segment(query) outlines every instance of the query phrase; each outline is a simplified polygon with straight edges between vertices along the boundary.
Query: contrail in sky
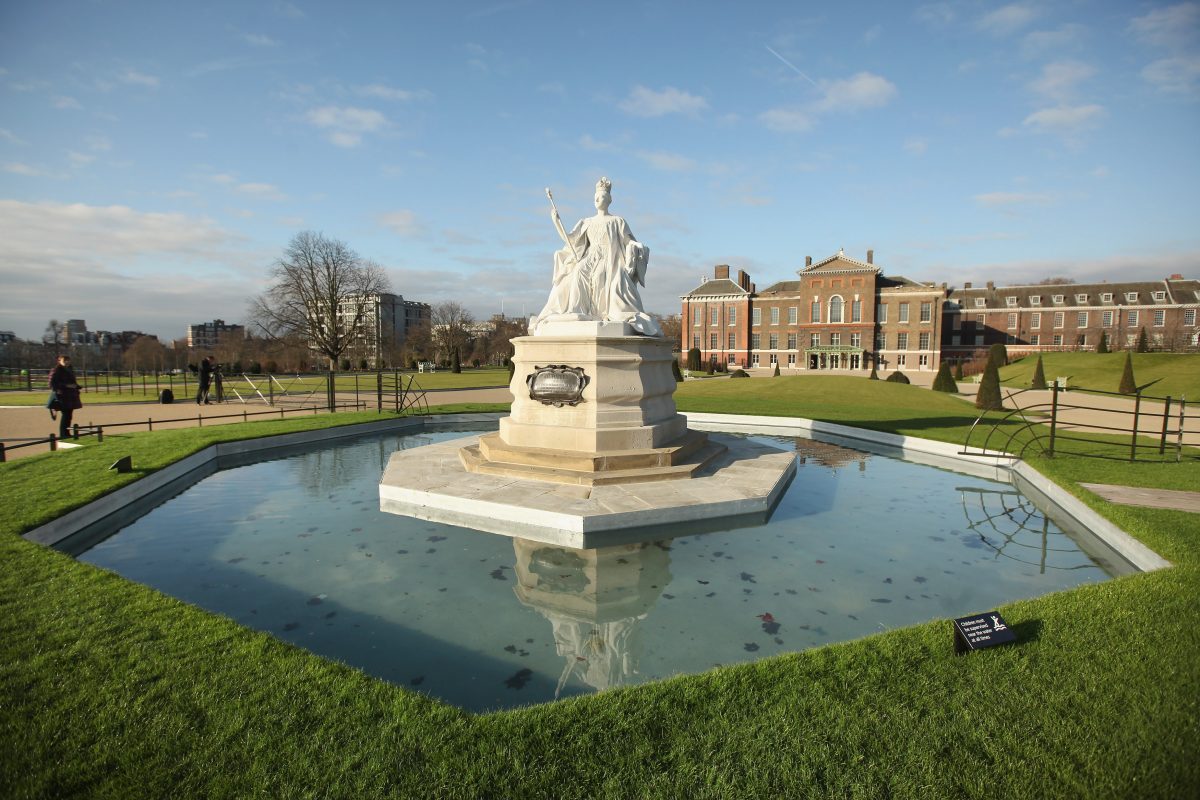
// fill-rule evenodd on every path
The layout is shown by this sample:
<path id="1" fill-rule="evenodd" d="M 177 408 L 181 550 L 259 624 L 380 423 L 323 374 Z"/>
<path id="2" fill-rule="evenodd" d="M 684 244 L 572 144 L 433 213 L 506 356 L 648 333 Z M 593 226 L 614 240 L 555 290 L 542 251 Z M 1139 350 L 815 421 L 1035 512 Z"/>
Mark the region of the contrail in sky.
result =
<path id="1" fill-rule="evenodd" d="M 769 52 L 819 90 L 820 86 L 807 75 L 793 64 L 769 46 L 764 44 L 764 46 Z"/>

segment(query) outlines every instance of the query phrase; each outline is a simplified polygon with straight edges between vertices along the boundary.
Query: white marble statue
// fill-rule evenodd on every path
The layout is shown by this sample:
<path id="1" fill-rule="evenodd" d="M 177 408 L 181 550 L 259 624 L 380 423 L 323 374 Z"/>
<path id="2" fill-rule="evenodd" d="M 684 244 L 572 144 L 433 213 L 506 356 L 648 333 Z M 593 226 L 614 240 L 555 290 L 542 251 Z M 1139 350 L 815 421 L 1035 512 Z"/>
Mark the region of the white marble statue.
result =
<path id="1" fill-rule="evenodd" d="M 549 189 L 546 190 L 552 205 L 552 222 L 566 246 L 554 254 L 553 285 L 546 305 L 530 324 L 530 332 L 538 336 L 547 322 L 587 320 L 627 323 L 636 333 L 659 337 L 663 334 L 656 321 L 643 310 L 638 285 L 644 286 L 649 253 L 648 248 L 636 240 L 625 220 L 608 212 L 611 201 L 611 181 L 603 176 L 597 183 L 594 200 L 597 213 L 578 222 L 570 232 L 565 231 Z"/>

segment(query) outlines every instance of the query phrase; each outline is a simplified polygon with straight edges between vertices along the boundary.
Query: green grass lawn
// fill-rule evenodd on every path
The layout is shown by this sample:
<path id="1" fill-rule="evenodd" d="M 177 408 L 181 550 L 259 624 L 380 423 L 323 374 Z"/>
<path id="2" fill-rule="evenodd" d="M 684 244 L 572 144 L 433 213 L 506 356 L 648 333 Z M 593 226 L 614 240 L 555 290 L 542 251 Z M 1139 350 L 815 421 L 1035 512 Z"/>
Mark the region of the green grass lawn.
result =
<path id="1" fill-rule="evenodd" d="M 1175 564 L 1172 568 L 1005 605 L 1001 610 L 1020 636 L 1019 645 L 963 656 L 952 655 L 950 624 L 940 620 L 849 642 L 562 702 L 476 716 L 380 681 L 20 538 L 19 533 L 131 478 L 103 471 L 116 455 L 135 451 L 134 467 L 153 470 L 220 437 L 258 435 L 379 417 L 346 414 L 109 438 L 69 453 L 26 458 L 0 467 L 0 796 L 7 797 L 784 797 L 1187 797 L 1200 783 L 1200 515 L 1109 505 L 1077 486 L 1083 480 L 1175 488 L 1200 486 L 1200 464 L 1134 464 L 1062 458 L 1033 464 Z M 917 388 L 850 378 L 690 382 L 680 387 L 679 406 L 687 410 L 804 416 L 953 441 L 974 416 L 970 405 Z"/>
<path id="2" fill-rule="evenodd" d="M 1132 360 L 1135 379 L 1138 386 L 1142 386 L 1145 394 L 1159 397 L 1170 396 L 1177 399 L 1184 395 L 1192 401 L 1200 401 L 1200 354 L 1156 353 L 1132 353 Z M 1049 383 L 1062 375 L 1069 378 L 1069 388 L 1085 388 L 1113 392 L 1118 391 L 1127 353 L 1123 351 L 1106 354 L 1083 352 L 1042 353 L 1044 376 Z M 1005 386 L 1025 388 L 1030 385 L 1037 360 L 1035 355 L 1025 357 L 1001 369 L 1001 381 Z"/>

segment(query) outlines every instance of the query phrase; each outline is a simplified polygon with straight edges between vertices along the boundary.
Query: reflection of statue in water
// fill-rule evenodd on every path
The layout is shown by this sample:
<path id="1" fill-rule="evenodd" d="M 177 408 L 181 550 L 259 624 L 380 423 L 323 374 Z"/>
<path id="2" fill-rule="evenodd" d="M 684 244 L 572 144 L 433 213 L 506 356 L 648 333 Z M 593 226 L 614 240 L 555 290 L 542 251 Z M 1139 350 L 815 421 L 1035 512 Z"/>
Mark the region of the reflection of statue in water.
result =
<path id="1" fill-rule="evenodd" d="M 662 332 L 656 321 L 643 310 L 638 285 L 644 286 L 649 254 L 649 249 L 634 238 L 625 219 L 608 213 L 611 202 L 611 181 L 603 176 L 597 183 L 594 200 L 597 214 L 579 221 L 569 233 L 565 231 L 549 190 L 552 207 L 552 222 L 566 246 L 554 254 L 553 285 L 546 305 L 530 325 L 530 332 L 536 336 L 546 322 L 588 320 L 628 323 L 636 333 L 659 337 Z"/>
<path id="2" fill-rule="evenodd" d="M 651 542 L 589 550 L 576 550 L 514 537 L 517 583 L 514 590 L 521 602 L 538 610 L 553 626 L 556 651 L 566 661 L 555 692 L 556 699 L 572 675 L 598 690 L 621 685 L 637 674 L 642 644 L 637 622 L 645 617 L 670 579 L 668 550 L 665 544 Z"/>

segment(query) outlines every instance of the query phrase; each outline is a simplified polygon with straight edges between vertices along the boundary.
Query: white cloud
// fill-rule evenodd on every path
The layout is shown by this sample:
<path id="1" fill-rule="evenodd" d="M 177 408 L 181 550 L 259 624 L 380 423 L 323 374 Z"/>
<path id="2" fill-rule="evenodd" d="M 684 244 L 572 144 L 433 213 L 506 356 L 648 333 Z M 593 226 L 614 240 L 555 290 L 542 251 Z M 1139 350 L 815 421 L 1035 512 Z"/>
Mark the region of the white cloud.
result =
<path id="1" fill-rule="evenodd" d="M 281 43 L 269 36 L 264 34 L 246 33 L 241 33 L 240 38 L 247 44 L 258 47 L 277 47 Z"/>
<path id="2" fill-rule="evenodd" d="M 11 144 L 18 145 L 23 145 L 27 143 L 25 142 L 14 134 L 9 129 L 0 128 L 0 140 L 3 140 Z"/>
<path id="3" fill-rule="evenodd" d="M 94 161 L 95 156 L 88 154 L 80 153 L 76 151 L 68 151 L 68 157 L 74 166 L 84 166 Z"/>
<path id="4" fill-rule="evenodd" d="M 703 98 L 669 86 L 658 92 L 638 84 L 631 91 L 629 96 L 618 104 L 619 108 L 629 114 L 641 117 L 657 117 L 675 113 L 694 115 L 709 108 L 707 101 Z"/>
<path id="5" fill-rule="evenodd" d="M 247 297 L 260 289 L 241 276 L 251 272 L 261 254 L 247 253 L 243 245 L 208 219 L 175 214 L 148 213 L 121 206 L 97 206 L 0 200 L 0 238 L 6 245 L 0 252 L 0 284 L 6 288 L 0 297 L 0 315 L 36 335 L 42 329 L 48 308 L 63 309 L 62 314 L 88 319 L 94 328 L 139 329 L 179 337 L 196 312 L 196 297 L 205 297 L 205 314 L 236 320 L 244 311 Z M 64 296 L 61 287 L 62 275 L 70 275 L 71 292 Z M 110 265 L 121 264 L 119 272 Z"/>
<path id="6" fill-rule="evenodd" d="M 1144 16 L 1132 19 L 1129 26 L 1132 33 L 1142 42 L 1152 47 L 1164 48 L 1174 51 L 1186 50 L 1195 44 L 1200 34 L 1200 4 L 1189 2 L 1155 9 Z"/>
<path id="7" fill-rule="evenodd" d="M 616 145 L 612 143 L 598 140 L 593 137 L 589 134 L 585 134 L 579 138 L 579 146 L 586 150 L 595 151 L 612 151 L 617 149 Z"/>
<path id="8" fill-rule="evenodd" d="M 1089 259 L 1074 257 L 1063 259 L 1045 259 L 977 265 L 967 268 L 958 265 L 954 268 L 962 280 L 985 281 L 997 275 L 1003 275 L 1005 283 L 1012 285 L 1029 284 L 1051 275 L 1071 278 L 1080 283 L 1096 283 L 1112 280 L 1115 275 L 1126 281 L 1160 280 L 1166 275 L 1180 271 L 1180 264 L 1194 264 L 1200 261 L 1200 251 L 1184 251 L 1149 253 L 1140 251 L 1132 253 L 1124 253 L 1106 257 Z"/>
<path id="9" fill-rule="evenodd" d="M 636 156 L 653 169 L 664 171 L 685 172 L 694 170 L 697 166 L 696 161 L 679 154 L 661 151 L 639 151 Z"/>
<path id="10" fill-rule="evenodd" d="M 1057 29 L 1049 30 L 1030 31 L 1022 39 L 1022 51 L 1026 57 L 1035 57 L 1044 53 L 1060 53 L 1077 48 L 1082 44 L 1087 32 L 1084 26 L 1074 23 L 1060 25 Z"/>
<path id="11" fill-rule="evenodd" d="M 798 108 L 778 107 L 761 113 L 758 118 L 768 129 L 779 132 L 805 132 L 812 129 L 815 123 L 814 117 L 811 113 Z"/>
<path id="12" fill-rule="evenodd" d="M 427 100 L 433 96 L 431 92 L 423 89 L 417 90 L 402 89 L 376 83 L 358 87 L 354 91 L 359 95 L 397 101 Z"/>
<path id="13" fill-rule="evenodd" d="M 1141 72 L 1141 76 L 1158 91 L 1170 94 L 1191 94 L 1200 89 L 1200 55 L 1192 55 L 1161 59 L 1148 64 Z"/>
<path id="14" fill-rule="evenodd" d="M 916 137 L 911 137 L 904 142 L 903 149 L 908 152 L 914 155 L 922 155 L 927 151 L 928 143 L 927 139 Z"/>
<path id="15" fill-rule="evenodd" d="M 944 27 L 950 24 L 956 19 L 957 15 L 955 8 L 949 2 L 925 3 L 916 9 L 915 16 L 923 23 L 936 27 Z"/>
<path id="16" fill-rule="evenodd" d="M 1049 195 L 1041 193 L 1005 192 L 993 192 L 975 195 L 973 199 L 983 207 L 994 208 L 1017 206 L 1043 206 L 1048 204 L 1053 200 Z"/>
<path id="17" fill-rule="evenodd" d="M 867 44 L 871 44 L 878 40 L 882 33 L 883 29 L 882 25 L 876 24 L 865 31 L 862 37 L 862 41 Z"/>
<path id="18" fill-rule="evenodd" d="M 866 71 L 860 72 L 849 78 L 832 81 L 822 85 L 824 96 L 817 104 L 817 110 L 824 112 L 852 111 L 861 109 L 879 107 L 887 104 L 898 94 L 895 85 L 881 76 Z"/>
<path id="19" fill-rule="evenodd" d="M 1040 75 L 1028 85 L 1031 90 L 1049 99 L 1061 102 L 1071 99 L 1078 84 L 1095 74 L 1096 70 L 1090 65 L 1076 61 L 1060 61 L 1045 65 Z"/>
<path id="20" fill-rule="evenodd" d="M 414 212 L 410 210 L 398 210 L 381 214 L 376 218 L 379 224 L 404 237 L 414 237 L 420 235 L 423 231 L 423 227 L 419 222 Z"/>
<path id="21" fill-rule="evenodd" d="M 15 174 L 32 177 L 42 176 L 44 174 L 42 170 L 27 164 L 19 162 L 4 162 L 3 167 L 4 171 Z"/>
<path id="22" fill-rule="evenodd" d="M 286 195 L 276 186 L 272 184 L 262 183 L 242 183 L 236 186 L 236 191 L 240 193 L 264 199 L 273 200 L 277 201 L 286 199 Z"/>
<path id="23" fill-rule="evenodd" d="M 540 93 L 553 95 L 565 99 L 567 96 L 567 90 L 565 84 L 560 81 L 553 81 L 540 84 L 536 89 Z"/>
<path id="24" fill-rule="evenodd" d="M 978 21 L 977 28 L 996 36 L 1005 36 L 1013 33 L 1032 22 L 1038 16 L 1038 11 L 1030 6 L 1023 4 L 1011 4 L 997 9 L 987 14 Z"/>
<path id="25" fill-rule="evenodd" d="M 315 126 L 328 131 L 329 140 L 336 145 L 342 147 L 355 147 L 361 143 L 363 134 L 375 132 L 384 129 L 388 123 L 386 117 L 377 110 L 352 107 L 325 106 L 309 110 L 307 117 L 308 121 Z"/>
<path id="26" fill-rule="evenodd" d="M 132 85 L 139 85 L 154 88 L 159 86 L 160 80 L 155 76 L 145 74 L 132 69 L 126 69 L 117 77 L 121 82 Z"/>
<path id="27" fill-rule="evenodd" d="M 82 105 L 74 98 L 69 96 L 57 96 L 52 99 L 52 105 L 56 108 L 64 110 L 77 110 L 82 109 Z"/>
<path id="28" fill-rule="evenodd" d="M 97 151 L 109 151 L 111 148 L 111 142 L 107 137 L 95 135 L 86 136 L 84 142 L 90 150 Z"/>
<path id="29" fill-rule="evenodd" d="M 1104 107 L 1096 104 L 1074 106 L 1061 105 L 1036 111 L 1025 118 L 1023 126 L 1036 132 L 1068 134 L 1084 130 L 1097 124 L 1106 114 Z"/>
<path id="30" fill-rule="evenodd" d="M 236 183 L 236 178 L 232 175 L 225 173 L 220 173 L 211 176 L 210 180 L 216 183 L 224 185 L 230 185 Z"/>
<path id="31" fill-rule="evenodd" d="M 1100 165 L 1093 169 L 1089 174 L 1094 177 L 1101 178 L 1107 178 L 1110 174 L 1110 169 L 1105 165 Z"/>

